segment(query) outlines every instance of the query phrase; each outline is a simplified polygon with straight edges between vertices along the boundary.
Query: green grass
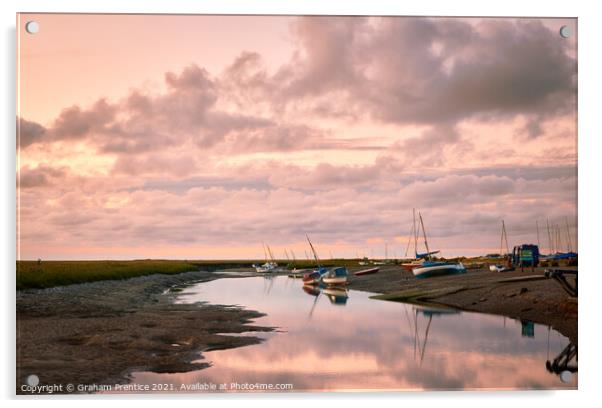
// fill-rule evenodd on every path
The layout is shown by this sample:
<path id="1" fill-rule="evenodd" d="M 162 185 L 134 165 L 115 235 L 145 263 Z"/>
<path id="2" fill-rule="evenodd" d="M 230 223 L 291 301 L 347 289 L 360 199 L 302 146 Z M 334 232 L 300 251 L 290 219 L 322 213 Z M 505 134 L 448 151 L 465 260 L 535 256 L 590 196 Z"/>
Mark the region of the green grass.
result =
<path id="1" fill-rule="evenodd" d="M 16 268 L 16 286 L 17 290 L 33 288 L 43 288 L 104 280 L 124 279 L 153 274 L 174 274 L 197 270 L 199 266 L 192 262 L 171 260 L 138 260 L 134 261 L 43 261 L 39 263 L 35 261 L 17 261 Z"/>

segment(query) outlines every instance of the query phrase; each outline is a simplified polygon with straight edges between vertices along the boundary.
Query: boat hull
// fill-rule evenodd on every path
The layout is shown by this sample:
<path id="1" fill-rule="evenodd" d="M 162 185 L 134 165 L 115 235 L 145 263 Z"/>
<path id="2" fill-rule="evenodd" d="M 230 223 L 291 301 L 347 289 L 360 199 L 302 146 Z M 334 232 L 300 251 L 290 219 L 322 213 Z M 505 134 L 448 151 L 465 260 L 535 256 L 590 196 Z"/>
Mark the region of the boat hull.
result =
<path id="1" fill-rule="evenodd" d="M 465 267 L 460 263 L 458 264 L 443 264 L 427 266 L 419 267 L 413 269 L 413 273 L 415 277 L 420 279 L 425 278 L 457 274 L 461 274 L 466 273 Z"/>
<path id="2" fill-rule="evenodd" d="M 347 282 L 347 277 L 323 277 L 322 280 L 325 284 L 330 285 L 345 285 Z"/>
<path id="3" fill-rule="evenodd" d="M 370 268 L 372 269 L 368 269 L 360 271 L 354 273 L 355 276 L 360 276 L 372 274 L 377 273 L 379 270 L 379 268 Z"/>

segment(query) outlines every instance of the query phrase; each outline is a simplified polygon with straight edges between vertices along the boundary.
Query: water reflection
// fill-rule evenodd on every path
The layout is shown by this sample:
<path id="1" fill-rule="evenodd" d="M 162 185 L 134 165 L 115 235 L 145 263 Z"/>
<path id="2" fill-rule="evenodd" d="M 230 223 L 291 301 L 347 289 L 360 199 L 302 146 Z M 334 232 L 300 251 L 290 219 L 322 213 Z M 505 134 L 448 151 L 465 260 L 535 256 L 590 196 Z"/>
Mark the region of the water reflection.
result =
<path id="1" fill-rule="evenodd" d="M 568 342 L 562 335 L 541 325 L 532 325 L 529 330 L 533 337 L 522 337 L 523 327 L 521 322 L 496 316 L 368 299 L 371 294 L 341 288 L 303 287 L 301 282 L 282 276 L 267 278 L 223 279 L 196 285 L 178 299 L 182 302 L 207 302 L 215 304 L 235 304 L 266 313 L 257 323 L 280 328 L 279 332 L 258 334 L 266 340 L 260 344 L 235 349 L 206 352 L 202 356 L 212 364 L 211 368 L 188 373 L 162 374 L 146 372 L 133 373 L 133 381 L 137 383 L 158 383 L 189 384 L 208 382 L 219 383 L 292 383 L 295 390 L 384 389 L 576 388 L 576 378 L 569 384 L 562 383 L 559 377 L 546 369 L 547 357 L 562 352 Z"/>

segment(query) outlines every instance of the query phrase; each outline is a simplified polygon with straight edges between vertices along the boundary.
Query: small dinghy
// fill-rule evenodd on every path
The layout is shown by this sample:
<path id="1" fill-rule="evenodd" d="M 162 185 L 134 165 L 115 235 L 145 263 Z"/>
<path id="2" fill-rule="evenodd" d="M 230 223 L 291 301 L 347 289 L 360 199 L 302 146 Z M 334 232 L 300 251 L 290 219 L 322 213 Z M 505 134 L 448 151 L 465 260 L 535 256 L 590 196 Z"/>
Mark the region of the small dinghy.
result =
<path id="1" fill-rule="evenodd" d="M 413 269 L 413 273 L 416 278 L 424 278 L 447 275 L 459 274 L 466 273 L 466 269 L 462 263 L 433 262 L 425 262 L 423 266 Z"/>
<path id="2" fill-rule="evenodd" d="M 360 276 L 372 274 L 377 273 L 379 270 L 379 268 L 370 268 L 372 269 L 367 269 L 355 272 L 354 275 L 356 276 Z"/>
<path id="3" fill-rule="evenodd" d="M 338 267 L 328 270 L 322 277 L 322 282 L 328 285 L 343 285 L 347 283 L 348 276 L 348 272 L 346 267 Z"/>
<path id="4" fill-rule="evenodd" d="M 515 268 L 502 265 L 498 265 L 490 265 L 489 268 L 491 272 L 507 272 L 514 271 L 515 269 Z"/>

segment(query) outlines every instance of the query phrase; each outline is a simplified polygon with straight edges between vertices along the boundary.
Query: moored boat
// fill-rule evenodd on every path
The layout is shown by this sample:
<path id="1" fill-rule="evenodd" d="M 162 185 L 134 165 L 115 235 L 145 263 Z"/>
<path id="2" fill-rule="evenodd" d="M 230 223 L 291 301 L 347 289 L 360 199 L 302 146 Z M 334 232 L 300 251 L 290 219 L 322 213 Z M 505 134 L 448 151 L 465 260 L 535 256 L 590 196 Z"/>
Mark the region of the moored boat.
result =
<path id="1" fill-rule="evenodd" d="M 306 285 L 311 285 L 318 284 L 321 282 L 322 276 L 328 272 L 327 268 L 320 267 L 320 268 L 311 272 L 304 274 L 302 280 L 303 278 L 303 283 Z"/>
<path id="2" fill-rule="evenodd" d="M 322 282 L 328 285 L 343 285 L 347 283 L 348 276 L 348 272 L 346 267 L 339 267 L 328 270 L 325 274 L 322 275 Z"/>
<path id="3" fill-rule="evenodd" d="M 426 262 L 420 267 L 414 268 L 412 272 L 418 278 L 424 278 L 447 275 L 458 274 L 466 273 L 466 269 L 462 263 L 434 262 Z"/>
<path id="4" fill-rule="evenodd" d="M 355 272 L 354 275 L 356 276 L 360 276 L 377 273 L 379 270 L 379 268 L 377 266 L 376 268 L 372 268 L 359 271 Z"/>

